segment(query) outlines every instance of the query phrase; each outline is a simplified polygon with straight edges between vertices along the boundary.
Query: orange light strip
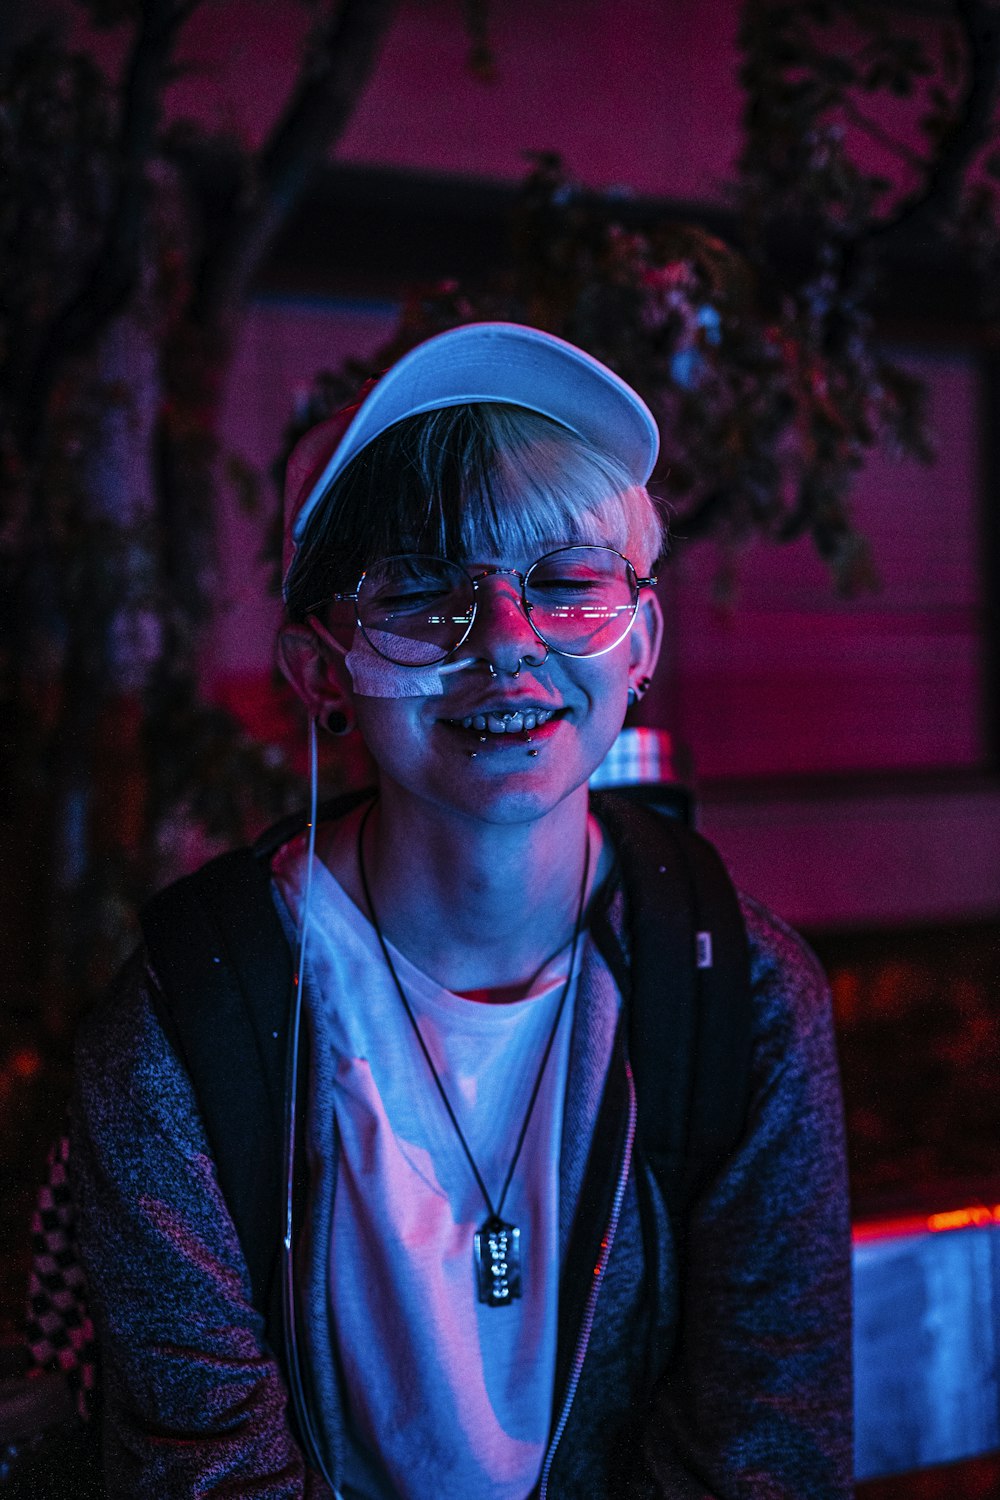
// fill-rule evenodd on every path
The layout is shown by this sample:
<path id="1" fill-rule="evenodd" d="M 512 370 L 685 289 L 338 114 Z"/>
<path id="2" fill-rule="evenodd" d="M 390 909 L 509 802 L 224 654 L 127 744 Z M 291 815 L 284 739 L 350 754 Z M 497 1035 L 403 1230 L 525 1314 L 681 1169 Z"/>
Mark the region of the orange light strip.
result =
<path id="1" fill-rule="evenodd" d="M 921 1216 L 912 1216 L 875 1220 L 860 1223 L 853 1226 L 853 1239 L 855 1243 L 873 1240 L 988 1226 L 1000 1224 L 1000 1203 L 992 1205 L 978 1204 Z"/>

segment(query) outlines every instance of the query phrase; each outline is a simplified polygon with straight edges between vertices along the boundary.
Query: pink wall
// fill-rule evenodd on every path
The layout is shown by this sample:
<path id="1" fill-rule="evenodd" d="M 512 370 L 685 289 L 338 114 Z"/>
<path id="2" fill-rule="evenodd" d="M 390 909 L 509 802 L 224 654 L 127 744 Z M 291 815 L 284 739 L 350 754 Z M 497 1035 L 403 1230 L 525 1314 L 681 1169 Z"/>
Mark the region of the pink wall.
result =
<path id="1" fill-rule="evenodd" d="M 688 548 L 678 539 L 675 578 L 679 690 L 675 728 L 695 747 L 701 776 L 813 775 L 831 772 L 969 767 L 982 763 L 980 636 L 983 600 L 979 574 L 977 474 L 977 378 L 967 356 L 907 352 L 901 356 L 907 368 L 926 382 L 939 460 L 931 467 L 876 452 L 859 478 L 852 503 L 858 526 L 869 541 L 882 583 L 880 591 L 849 602 L 836 598 L 828 573 L 807 539 L 783 548 L 756 544 L 740 559 L 735 607 L 724 612 L 712 605 L 712 582 L 722 560 L 714 546 Z"/>
<path id="2" fill-rule="evenodd" d="M 637 192 L 697 199 L 719 197 L 738 139 L 740 102 L 735 83 L 736 0 L 506 0 L 490 7 L 497 66 L 495 81 L 486 85 L 469 75 L 461 0 L 402 0 L 372 80 L 336 153 L 341 161 L 509 180 L 523 176 L 525 152 L 539 148 L 560 150 L 576 175 L 594 186 L 621 184 Z M 169 111 L 257 143 L 277 113 L 294 73 L 310 7 L 285 0 L 216 0 L 198 10 L 183 32 L 182 72 L 169 93 Z M 121 46 L 113 34 L 99 37 L 96 44 L 110 67 L 117 66 Z M 80 36 L 79 10 L 64 0 L 43 0 L 46 11 L 68 13 Z"/>
<path id="3" fill-rule="evenodd" d="M 735 47 L 741 0 L 504 0 L 489 6 L 497 76 L 487 85 L 470 74 L 461 0 L 400 0 L 372 78 L 335 153 L 343 162 L 511 181 L 523 175 L 525 152 L 542 148 L 560 151 L 577 177 L 596 188 L 617 185 L 638 193 L 696 201 L 722 199 L 740 141 L 740 104 Z M 286 0 L 216 0 L 197 9 L 182 31 L 179 73 L 168 94 L 168 116 L 186 117 L 255 145 L 262 139 L 289 90 L 309 21 L 310 6 Z M 909 145 L 920 145 L 915 129 L 922 101 L 885 98 L 877 103 L 878 123 Z M 901 156 L 848 123 L 847 133 L 872 170 L 906 183 Z M 85 37 L 80 8 L 67 0 L 38 0 L 32 11 L 65 16 L 74 36 Z M 114 32 L 87 37 L 111 70 L 120 66 L 121 38 Z M 932 45 L 939 23 L 908 14 L 906 27 L 921 26 Z"/>
<path id="4" fill-rule="evenodd" d="M 497 80 L 484 88 L 463 67 L 465 42 L 456 26 L 457 6 L 450 0 L 415 3 L 402 6 L 378 73 L 338 154 L 345 159 L 461 174 L 517 178 L 523 174 L 523 152 L 539 148 L 561 150 L 575 173 L 592 185 L 623 184 L 637 192 L 696 199 L 718 196 L 738 141 L 739 99 L 735 89 L 734 41 L 737 7 L 729 0 L 529 0 L 510 0 L 491 6 L 497 63 Z M 415 56 L 427 58 L 427 70 L 413 68 Z"/>

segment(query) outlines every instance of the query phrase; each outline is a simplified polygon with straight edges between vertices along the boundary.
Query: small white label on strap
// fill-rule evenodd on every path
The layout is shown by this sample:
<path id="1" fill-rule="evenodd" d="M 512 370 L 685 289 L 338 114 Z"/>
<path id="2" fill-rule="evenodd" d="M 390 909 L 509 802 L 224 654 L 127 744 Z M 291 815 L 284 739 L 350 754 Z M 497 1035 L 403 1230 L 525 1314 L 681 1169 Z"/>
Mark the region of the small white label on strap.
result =
<path id="1" fill-rule="evenodd" d="M 696 966 L 700 969 L 711 968 L 713 964 L 712 947 L 712 934 L 708 931 L 696 932 Z"/>

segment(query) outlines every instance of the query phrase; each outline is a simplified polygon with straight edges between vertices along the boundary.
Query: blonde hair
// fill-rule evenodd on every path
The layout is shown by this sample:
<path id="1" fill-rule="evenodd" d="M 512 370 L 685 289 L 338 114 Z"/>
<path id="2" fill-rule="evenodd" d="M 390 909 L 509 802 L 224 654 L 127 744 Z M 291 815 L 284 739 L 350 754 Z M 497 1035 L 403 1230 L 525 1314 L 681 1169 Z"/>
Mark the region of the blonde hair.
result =
<path id="1" fill-rule="evenodd" d="M 507 557 L 537 547 L 540 552 L 564 542 L 600 542 L 628 553 L 640 572 L 661 556 L 666 530 L 650 494 L 615 461 L 560 424 L 527 409 L 504 403 L 475 403 L 442 409 L 404 419 L 373 440 L 339 475 L 311 517 L 285 584 L 289 616 L 300 620 L 336 593 L 352 588 L 363 570 L 378 558 L 402 552 L 423 552 L 456 558 Z"/>

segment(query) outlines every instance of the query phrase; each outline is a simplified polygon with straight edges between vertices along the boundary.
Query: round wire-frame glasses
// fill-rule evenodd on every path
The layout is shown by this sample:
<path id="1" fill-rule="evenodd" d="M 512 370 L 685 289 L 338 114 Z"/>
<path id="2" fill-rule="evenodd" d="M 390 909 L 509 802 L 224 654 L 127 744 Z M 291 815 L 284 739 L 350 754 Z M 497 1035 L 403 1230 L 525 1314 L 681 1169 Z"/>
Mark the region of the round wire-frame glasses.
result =
<path id="1" fill-rule="evenodd" d="M 516 569 L 487 566 L 473 572 L 450 560 L 426 554 L 400 554 L 384 559 L 365 570 L 353 591 L 334 594 L 328 602 L 353 603 L 357 625 L 375 653 L 398 665 L 418 667 L 436 665 L 461 648 L 471 632 L 476 616 L 479 583 L 494 576 L 509 576 L 518 580 L 523 612 L 535 635 L 553 654 L 576 658 L 599 656 L 615 648 L 626 637 L 634 623 L 641 589 L 655 585 L 656 576 L 640 577 L 629 559 L 615 548 L 589 544 L 569 544 L 542 555 L 523 573 Z"/>

